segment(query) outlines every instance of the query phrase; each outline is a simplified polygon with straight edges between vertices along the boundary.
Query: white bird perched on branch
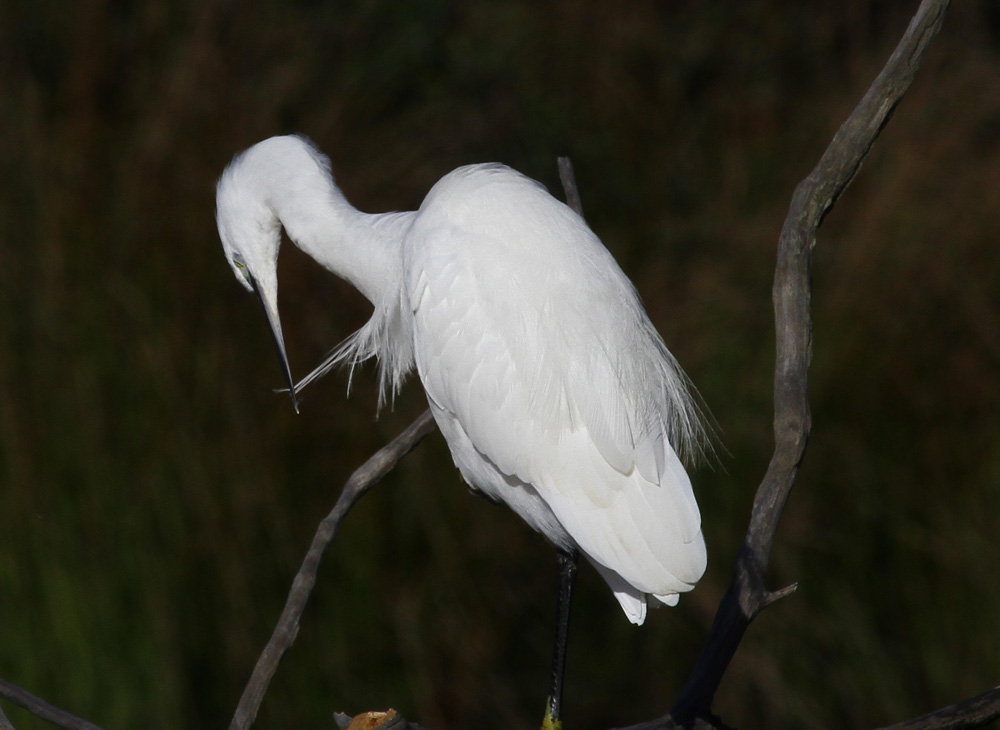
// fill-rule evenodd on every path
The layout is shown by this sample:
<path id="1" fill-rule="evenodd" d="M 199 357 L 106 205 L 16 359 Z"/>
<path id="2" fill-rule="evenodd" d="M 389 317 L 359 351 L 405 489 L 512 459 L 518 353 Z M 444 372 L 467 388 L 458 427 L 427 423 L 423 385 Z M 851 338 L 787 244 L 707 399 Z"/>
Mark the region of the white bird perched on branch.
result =
<path id="1" fill-rule="evenodd" d="M 217 222 L 225 253 L 239 281 L 261 298 L 297 411 L 296 389 L 286 357 L 277 307 L 277 259 L 282 225 L 292 241 L 321 265 L 354 285 L 375 306 L 371 319 L 296 387 L 302 387 L 340 362 L 355 364 L 375 355 L 381 367 L 381 405 L 415 365 L 435 419 L 465 480 L 475 489 L 507 505 L 555 545 L 560 555 L 560 610 L 547 725 L 558 726 L 568 610 L 577 553 L 583 553 L 608 584 L 631 622 L 643 624 L 648 605 L 676 604 L 680 593 L 691 590 L 707 567 L 697 503 L 678 454 L 697 455 L 705 434 L 687 380 L 651 323 L 630 281 L 583 219 L 532 180 L 500 164 L 462 166 L 439 180 L 416 212 L 363 214 L 350 205 L 332 179 L 328 159 L 301 137 L 285 136 L 265 140 L 235 158 L 217 183 Z"/>

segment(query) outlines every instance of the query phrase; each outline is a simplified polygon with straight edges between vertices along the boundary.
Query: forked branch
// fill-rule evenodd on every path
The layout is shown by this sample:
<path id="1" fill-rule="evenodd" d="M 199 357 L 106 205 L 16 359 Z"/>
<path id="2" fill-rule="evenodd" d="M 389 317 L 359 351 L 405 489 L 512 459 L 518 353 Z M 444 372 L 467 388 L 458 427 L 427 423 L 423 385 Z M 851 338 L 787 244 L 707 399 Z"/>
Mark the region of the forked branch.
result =
<path id="1" fill-rule="evenodd" d="M 723 675 L 753 618 L 780 595 L 765 588 L 769 559 L 777 527 L 807 445 L 812 423 L 806 383 L 812 348 L 811 297 L 811 264 L 817 229 L 828 212 L 856 174 L 878 136 L 911 83 L 930 44 L 942 25 L 949 0 L 923 0 L 899 44 L 856 108 L 835 135 L 813 171 L 796 187 L 779 242 L 773 291 L 776 337 L 776 361 L 774 381 L 774 422 L 775 448 L 767 471 L 757 491 L 745 541 L 736 558 L 730 586 L 719 605 L 706 645 L 671 715 L 681 721 L 710 716 L 712 700 Z"/>

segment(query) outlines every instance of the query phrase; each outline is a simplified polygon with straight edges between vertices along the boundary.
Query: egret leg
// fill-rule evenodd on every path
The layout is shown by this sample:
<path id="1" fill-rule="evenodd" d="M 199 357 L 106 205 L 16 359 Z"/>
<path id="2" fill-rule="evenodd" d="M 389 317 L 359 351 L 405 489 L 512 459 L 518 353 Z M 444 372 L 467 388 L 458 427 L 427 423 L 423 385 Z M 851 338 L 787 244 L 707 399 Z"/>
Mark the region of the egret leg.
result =
<path id="1" fill-rule="evenodd" d="M 556 628 L 550 690 L 542 730 L 561 730 L 562 693 L 565 668 L 571 600 L 577 572 L 577 553 L 563 550 L 557 548 L 558 582 Z"/>

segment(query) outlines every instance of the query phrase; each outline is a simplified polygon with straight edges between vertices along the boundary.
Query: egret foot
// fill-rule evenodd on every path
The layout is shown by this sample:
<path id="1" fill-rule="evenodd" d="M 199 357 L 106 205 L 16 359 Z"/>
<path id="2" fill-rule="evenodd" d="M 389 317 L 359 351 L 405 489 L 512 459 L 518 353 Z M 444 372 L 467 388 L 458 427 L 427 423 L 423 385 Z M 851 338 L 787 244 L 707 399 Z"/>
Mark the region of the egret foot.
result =
<path id="1" fill-rule="evenodd" d="M 556 715 L 557 709 L 554 705 L 553 699 L 551 697 L 547 699 L 546 710 L 543 720 L 541 730 L 562 730 L 562 723 L 560 718 Z"/>

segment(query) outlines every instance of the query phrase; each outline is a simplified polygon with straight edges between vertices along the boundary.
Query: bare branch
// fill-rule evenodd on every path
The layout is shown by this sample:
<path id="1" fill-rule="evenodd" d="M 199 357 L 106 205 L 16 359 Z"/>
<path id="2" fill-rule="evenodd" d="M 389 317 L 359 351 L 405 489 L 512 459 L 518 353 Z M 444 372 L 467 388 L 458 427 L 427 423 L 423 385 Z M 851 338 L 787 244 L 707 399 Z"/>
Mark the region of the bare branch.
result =
<path id="1" fill-rule="evenodd" d="M 395 466 L 403 457 L 437 427 L 428 409 L 391 442 L 377 452 L 350 476 L 331 512 L 320 523 L 308 552 L 296 577 L 278 623 L 258 660 L 251 677 L 244 691 L 230 725 L 230 730 L 245 730 L 253 724 L 265 693 L 283 655 L 290 648 L 298 633 L 301 617 L 315 584 L 319 564 L 327 548 L 335 536 L 341 521 L 360 498 Z"/>
<path id="2" fill-rule="evenodd" d="M 56 707 L 35 696 L 18 686 L 0 678 L 0 698 L 7 700 L 27 710 L 36 716 L 66 730 L 101 730 L 100 727 Z M 13 728 L 0 710 L 0 728 Z"/>
<path id="3" fill-rule="evenodd" d="M 914 719 L 878 729 L 880 730 L 971 730 L 982 727 L 1000 718 L 1000 686 L 977 696 Z M 682 725 L 669 716 L 619 729 L 624 730 L 692 730 L 732 730 L 715 715 L 709 715 L 692 719 Z"/>
<path id="4" fill-rule="evenodd" d="M 839 129 L 814 170 L 797 187 L 780 237 L 773 293 L 776 333 L 776 360 L 774 390 L 774 421 L 775 447 L 767 472 L 758 488 L 745 541 L 735 561 L 733 578 L 718 610 L 705 647 L 671 714 L 680 720 L 708 714 L 722 676 L 752 619 L 774 598 L 764 586 L 770 553 L 780 517 L 803 457 L 810 433 L 811 419 L 807 391 L 807 376 L 811 355 L 811 264 L 818 226 L 856 174 L 877 137 L 910 84 L 929 45 L 939 31 L 949 0 L 923 0 L 898 46 L 855 110 Z"/>
<path id="5" fill-rule="evenodd" d="M 1000 718 L 1000 686 L 977 696 L 918 718 L 883 728 L 880 730 L 967 730 L 982 727 Z"/>
<path id="6" fill-rule="evenodd" d="M 796 591 L 798 587 L 798 583 L 796 582 L 775 591 L 767 591 L 762 604 L 762 609 L 777 601 L 790 595 Z"/>
<path id="7" fill-rule="evenodd" d="M 557 161 L 560 178 L 565 194 L 567 204 L 579 215 L 583 217 L 583 213 L 582 202 L 576 182 L 572 160 L 568 157 L 558 157 Z"/>
<path id="8" fill-rule="evenodd" d="M 14 730 L 13 726 L 10 722 L 3 710 L 0 706 L 0 730 Z"/>

